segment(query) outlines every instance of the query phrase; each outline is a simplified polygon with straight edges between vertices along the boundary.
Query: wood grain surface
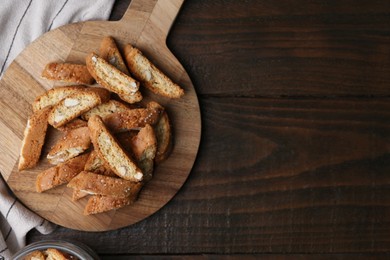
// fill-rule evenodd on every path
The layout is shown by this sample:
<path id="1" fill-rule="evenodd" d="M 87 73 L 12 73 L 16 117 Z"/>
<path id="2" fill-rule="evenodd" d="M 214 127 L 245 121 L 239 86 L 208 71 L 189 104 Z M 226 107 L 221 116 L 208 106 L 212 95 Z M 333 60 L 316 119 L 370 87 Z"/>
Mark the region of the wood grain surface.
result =
<path id="1" fill-rule="evenodd" d="M 34 212 L 55 223 L 68 228 L 86 231 L 103 231 L 120 228 L 137 222 L 153 214 L 167 203 L 186 181 L 196 157 L 200 138 L 200 117 L 198 100 L 190 79 L 183 68 L 165 45 L 166 36 L 182 4 L 182 0 L 150 0 L 146 1 L 133 1 L 120 21 L 113 22 L 101 21 L 79 23 L 61 27 L 44 35 L 27 47 L 14 61 L 4 75 L 1 84 L 0 110 L 2 114 L 0 125 L 0 152 L 5 155 L 0 164 L 2 175 L 18 199 Z M 185 97 L 178 99 L 161 98 L 143 89 L 144 101 L 154 100 L 165 107 L 171 121 L 174 133 L 174 143 L 172 152 L 167 160 L 155 167 L 153 179 L 144 186 L 136 202 L 119 210 L 94 215 L 84 216 L 83 211 L 88 198 L 84 198 L 76 203 L 71 200 L 73 190 L 63 186 L 38 194 L 35 189 L 36 175 L 52 166 L 45 158 L 49 150 L 62 135 L 52 128 L 48 133 L 40 162 L 34 169 L 18 172 L 17 165 L 23 133 L 28 117 L 31 113 L 31 104 L 38 95 L 53 87 L 53 83 L 39 77 L 46 63 L 57 61 L 65 61 L 85 64 L 87 54 L 98 49 L 102 38 L 109 35 L 114 37 L 122 49 L 125 43 L 130 43 L 141 49 L 147 57 L 171 78 L 185 89 Z"/>
<path id="2" fill-rule="evenodd" d="M 390 250 L 390 64 L 390 5 L 389 1 L 365 0 L 322 1 L 318 0 L 278 1 L 189 0 L 184 3 L 167 39 L 168 46 L 186 69 L 198 93 L 202 115 L 202 139 L 196 163 L 183 189 L 162 209 L 152 216 L 132 226 L 113 231 L 96 234 L 60 228 L 46 237 L 33 230 L 28 237 L 29 242 L 48 238 L 71 239 L 89 244 L 105 259 L 124 259 L 128 257 L 172 259 L 191 258 L 212 259 L 232 257 L 255 259 L 317 258 L 336 259 L 365 258 L 386 259 Z M 118 8 L 127 5 L 119 0 Z"/>

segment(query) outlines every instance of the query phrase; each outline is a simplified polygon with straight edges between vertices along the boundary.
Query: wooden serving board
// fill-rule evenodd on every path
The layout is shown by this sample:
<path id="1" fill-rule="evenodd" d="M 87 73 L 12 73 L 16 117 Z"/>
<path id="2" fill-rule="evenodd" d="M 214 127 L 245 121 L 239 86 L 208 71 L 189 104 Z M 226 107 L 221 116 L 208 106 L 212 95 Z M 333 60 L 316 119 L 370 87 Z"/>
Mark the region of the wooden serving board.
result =
<path id="1" fill-rule="evenodd" d="M 9 67 L 0 83 L 0 172 L 18 199 L 33 211 L 48 220 L 68 228 L 86 231 L 105 231 L 119 228 L 133 224 L 151 215 L 164 206 L 178 191 L 187 179 L 195 160 L 200 140 L 201 126 L 199 106 L 195 90 L 185 70 L 166 46 L 166 38 L 170 28 L 184 0 L 133 0 L 121 21 L 98 21 L 78 23 L 64 26 L 47 33 L 35 41 L 22 52 Z M 92 51 L 97 51 L 103 36 L 113 36 L 121 49 L 128 42 L 141 49 L 150 60 L 173 80 L 183 87 L 186 94 L 180 99 L 169 99 L 152 94 L 142 90 L 146 100 L 155 100 L 165 107 L 171 119 L 174 132 L 174 145 L 170 157 L 155 168 L 154 177 L 142 190 L 138 200 L 133 204 L 122 209 L 85 217 L 83 211 L 87 198 L 75 202 L 71 201 L 72 190 L 65 185 L 40 194 L 35 191 L 35 179 L 39 172 L 50 167 L 45 157 L 56 135 L 54 128 L 49 131 L 40 163 L 35 169 L 18 172 L 17 167 L 23 133 L 28 117 L 32 113 L 31 104 L 36 97 L 55 85 L 40 77 L 42 70 L 47 63 L 54 61 L 63 61 L 85 63 L 85 56 Z"/>

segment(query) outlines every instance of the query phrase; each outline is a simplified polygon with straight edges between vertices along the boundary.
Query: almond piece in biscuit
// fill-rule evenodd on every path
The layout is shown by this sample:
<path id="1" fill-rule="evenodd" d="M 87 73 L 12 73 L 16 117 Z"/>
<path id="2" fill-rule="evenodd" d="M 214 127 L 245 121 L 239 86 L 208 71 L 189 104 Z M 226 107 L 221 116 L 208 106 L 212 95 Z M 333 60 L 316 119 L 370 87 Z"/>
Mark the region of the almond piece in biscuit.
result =
<path id="1" fill-rule="evenodd" d="M 50 89 L 35 99 L 32 105 L 33 109 L 34 112 L 48 106 L 54 106 L 67 96 L 75 92 L 86 88 L 85 86 L 81 85 L 75 85 L 73 86 L 55 87 L 51 89 Z"/>
<path id="2" fill-rule="evenodd" d="M 129 72 L 121 54 L 114 39 L 115 38 L 109 37 L 111 36 L 107 36 L 105 37 L 104 37 L 101 43 L 99 51 L 100 57 L 101 57 L 107 61 L 112 65 L 124 73 L 128 75 L 129 75 Z"/>
<path id="3" fill-rule="evenodd" d="M 166 111 L 164 111 L 158 122 L 155 124 L 154 128 L 156 136 L 157 142 L 157 150 L 156 154 L 155 161 L 157 164 L 163 162 L 169 155 L 172 149 L 172 131 L 170 121 L 168 115 Z"/>
<path id="4" fill-rule="evenodd" d="M 90 110 L 81 116 L 84 120 L 88 120 L 92 115 L 98 115 L 103 118 L 108 115 L 116 112 L 128 110 L 130 108 L 129 107 L 122 103 L 118 101 L 114 100 L 109 100 L 109 101 L 98 106 Z"/>
<path id="5" fill-rule="evenodd" d="M 18 167 L 19 171 L 34 167 L 38 162 L 40 157 L 46 134 L 48 126 L 48 117 L 53 107 L 49 106 L 37 111 L 30 116 L 27 122 L 27 125 L 24 131 L 24 135 L 23 139 L 20 153 L 20 157 Z"/>
<path id="6" fill-rule="evenodd" d="M 137 79 L 146 87 L 156 94 L 164 96 L 170 98 L 179 98 L 184 95 L 184 90 L 165 75 L 162 71 L 152 64 L 148 58 L 146 58 L 140 50 L 128 44 L 124 49 L 124 55 L 129 69 L 132 74 Z"/>
<path id="7" fill-rule="evenodd" d="M 79 190 L 86 192 L 90 194 L 110 196 L 118 198 L 122 198 L 127 197 L 133 192 L 133 189 L 138 190 L 142 184 L 138 182 L 134 182 L 126 180 L 116 177 L 111 177 L 85 171 L 82 171 L 69 182 L 67 186 L 74 189 Z"/>
<path id="8" fill-rule="evenodd" d="M 47 156 L 47 158 L 51 164 L 57 164 L 62 163 L 72 158 L 77 156 L 87 150 L 91 146 L 91 141 L 88 127 L 80 127 L 65 133 L 65 135 L 52 147 Z"/>
<path id="9" fill-rule="evenodd" d="M 48 169 L 38 174 L 36 181 L 36 188 L 37 192 L 42 192 L 53 188 L 63 184 L 67 183 L 83 170 L 89 155 L 85 154 L 71 159 L 64 163 L 59 164 Z"/>
<path id="10" fill-rule="evenodd" d="M 94 84 L 94 78 L 90 74 L 86 66 L 81 64 L 65 63 L 60 63 L 54 62 L 46 65 L 42 73 L 42 77 L 51 80 L 62 82 L 80 84 Z"/>
<path id="11" fill-rule="evenodd" d="M 139 87 L 139 82 L 138 82 L 128 75 L 127 75 L 119 70 L 95 53 L 91 53 L 86 57 L 86 61 L 87 67 L 90 73 L 95 79 L 98 83 L 107 89 L 117 94 L 123 100 L 131 104 L 138 102 L 142 100 L 142 94 L 138 91 Z"/>
<path id="12" fill-rule="evenodd" d="M 88 126 L 90 131 L 91 139 L 95 150 L 98 153 L 100 158 L 104 160 L 106 164 L 110 167 L 113 172 L 124 179 L 133 181 L 138 182 L 142 181 L 143 175 L 142 171 L 138 167 L 134 161 L 132 160 L 118 143 L 104 124 L 100 116 L 95 115 L 90 118 L 88 122 Z"/>
<path id="13" fill-rule="evenodd" d="M 81 115 L 93 108 L 103 103 L 108 101 L 110 94 L 108 90 L 101 88 L 86 88 L 85 90 L 81 90 L 74 93 L 68 96 L 62 100 L 54 107 L 49 116 L 48 121 L 53 127 L 57 128 L 62 126 Z"/>
<path id="14" fill-rule="evenodd" d="M 120 132 L 132 130 L 137 130 L 143 127 L 147 124 L 154 125 L 159 119 L 161 114 L 164 110 L 164 108 L 156 102 L 152 101 L 147 104 L 147 108 L 127 109 L 129 110 L 122 111 L 108 115 L 103 119 L 108 128 L 114 132 Z"/>

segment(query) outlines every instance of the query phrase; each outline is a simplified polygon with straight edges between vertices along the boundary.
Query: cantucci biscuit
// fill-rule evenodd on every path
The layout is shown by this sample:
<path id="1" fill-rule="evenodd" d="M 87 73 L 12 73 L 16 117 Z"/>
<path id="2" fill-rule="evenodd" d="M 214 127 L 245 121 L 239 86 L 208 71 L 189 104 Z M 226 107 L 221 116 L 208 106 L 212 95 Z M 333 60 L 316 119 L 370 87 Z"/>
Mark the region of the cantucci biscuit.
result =
<path id="1" fill-rule="evenodd" d="M 140 50 L 134 47 L 129 44 L 127 44 L 124 49 L 124 55 L 129 69 L 132 74 L 137 79 L 146 87 L 156 94 L 171 98 L 179 98 L 184 94 L 184 90 L 165 75 L 162 71 L 152 64 L 148 58 L 146 58 Z"/>
<path id="2" fill-rule="evenodd" d="M 120 198 L 128 197 L 132 193 L 134 189 L 138 190 L 138 187 L 143 185 L 142 184 L 126 180 L 121 178 L 115 177 L 111 177 L 85 171 L 82 171 L 70 181 L 67 185 L 68 187 L 86 192 L 90 194 L 110 196 Z"/>
<path id="3" fill-rule="evenodd" d="M 136 164 L 128 155 L 118 143 L 104 124 L 102 120 L 99 116 L 95 115 L 90 118 L 88 122 L 88 126 L 90 131 L 92 143 L 100 158 L 104 160 L 106 164 L 110 167 L 113 172 L 124 179 L 139 182 L 143 180 L 143 174 Z"/>
<path id="4" fill-rule="evenodd" d="M 86 61 L 87 67 L 90 73 L 100 85 L 117 94 L 123 100 L 131 104 L 138 102 L 142 100 L 142 95 L 139 91 L 139 84 L 136 80 L 122 72 L 95 53 L 92 53 L 87 56 Z"/>
<path id="5" fill-rule="evenodd" d="M 59 164 L 48 169 L 42 172 L 37 175 L 36 184 L 36 190 L 40 193 L 58 186 L 67 183 L 83 170 L 89 155 L 88 154 L 84 154 L 69 160 L 67 162 Z"/>
<path id="6" fill-rule="evenodd" d="M 60 127 L 71 121 L 81 115 L 93 108 L 109 100 L 110 94 L 106 89 L 94 87 L 95 88 L 87 88 L 83 90 L 78 91 L 68 96 L 62 100 L 54 107 L 49 116 L 48 120 L 49 124 L 56 128 Z"/>
<path id="7" fill-rule="evenodd" d="M 67 260 L 74 259 L 74 257 L 69 254 L 59 250 L 55 248 L 49 248 L 45 250 L 45 253 L 47 256 L 46 260 Z"/>
<path id="8" fill-rule="evenodd" d="M 141 189 L 141 185 L 140 185 L 134 189 L 130 195 L 124 198 L 117 198 L 109 196 L 95 195 L 90 198 L 89 199 L 84 209 L 84 215 L 88 215 L 100 213 L 112 210 L 121 208 L 131 204 L 137 199 L 138 194 Z"/>
<path id="9" fill-rule="evenodd" d="M 104 122 L 111 131 L 115 132 L 119 132 L 133 130 L 137 130 L 143 127 L 147 124 L 154 125 L 159 119 L 161 114 L 164 110 L 164 108 L 156 102 L 152 101 L 148 103 L 146 108 L 129 109 L 108 115 L 104 118 Z"/>
<path id="10" fill-rule="evenodd" d="M 101 57 L 107 61 L 112 65 L 124 73 L 128 75 L 129 75 L 129 72 L 121 54 L 114 39 L 115 38 L 109 37 L 111 36 L 107 36 L 105 37 L 104 37 L 101 43 L 99 51 L 100 57 Z"/>
<path id="11" fill-rule="evenodd" d="M 67 96 L 79 90 L 85 89 L 86 87 L 82 85 L 73 85 L 75 86 L 71 86 L 55 87 L 51 89 L 50 89 L 35 99 L 32 105 L 33 109 L 33 111 L 36 111 L 48 106 L 54 106 Z"/>
<path id="12" fill-rule="evenodd" d="M 172 147 L 172 131 L 170 121 L 168 115 L 166 111 L 164 111 L 157 123 L 154 126 L 155 133 L 157 141 L 157 150 L 156 154 L 155 161 L 157 164 L 163 162 L 169 155 L 171 151 Z"/>
<path id="13" fill-rule="evenodd" d="M 118 101 L 114 100 L 109 100 L 109 101 L 98 106 L 90 110 L 81 116 L 84 120 L 88 120 L 92 115 L 98 115 L 103 118 L 108 115 L 116 112 L 128 110 L 130 108 L 129 107 L 122 103 Z"/>
<path id="14" fill-rule="evenodd" d="M 88 127 L 81 127 L 70 131 L 66 132 L 64 136 L 52 147 L 47 156 L 48 161 L 52 164 L 57 164 L 62 163 L 72 158 L 77 156 L 87 150 L 91 146 L 91 141 Z"/>
<path id="15" fill-rule="evenodd" d="M 43 71 L 41 76 L 46 79 L 56 81 L 69 83 L 82 84 L 94 84 L 94 78 L 90 74 L 86 66 L 87 65 L 68 63 L 60 63 L 54 62 L 46 65 Z"/>
<path id="16" fill-rule="evenodd" d="M 27 122 L 27 125 L 24 131 L 24 137 L 23 137 L 18 166 L 19 171 L 34 167 L 38 162 L 40 157 L 46 134 L 48 126 L 48 117 L 53 107 L 44 107 L 46 108 L 37 111 L 30 116 Z"/>

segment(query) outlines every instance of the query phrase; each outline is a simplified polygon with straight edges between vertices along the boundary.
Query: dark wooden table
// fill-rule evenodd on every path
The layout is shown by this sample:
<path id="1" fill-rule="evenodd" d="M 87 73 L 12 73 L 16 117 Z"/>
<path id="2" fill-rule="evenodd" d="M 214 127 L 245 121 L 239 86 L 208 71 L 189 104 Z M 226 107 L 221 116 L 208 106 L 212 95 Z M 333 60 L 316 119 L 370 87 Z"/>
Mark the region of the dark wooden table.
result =
<path id="1" fill-rule="evenodd" d="M 73 239 L 89 245 L 104 259 L 125 259 L 129 256 L 140 255 L 146 257 L 167 256 L 212 258 L 222 255 L 246 255 L 250 258 L 280 256 L 293 254 L 337 258 L 371 256 L 386 258 L 390 249 L 390 1 L 376 0 L 299 0 L 295 1 L 247 0 L 186 0 L 168 38 L 168 45 L 187 70 L 198 93 L 202 115 L 202 139 L 197 159 L 188 180 L 173 200 L 154 215 L 134 225 L 114 231 L 97 233 L 80 232 L 59 227 L 54 233 L 44 236 L 33 230 L 28 237 L 28 243 L 44 239 Z M 119 19 L 129 3 L 117 0 L 111 20 Z"/>

